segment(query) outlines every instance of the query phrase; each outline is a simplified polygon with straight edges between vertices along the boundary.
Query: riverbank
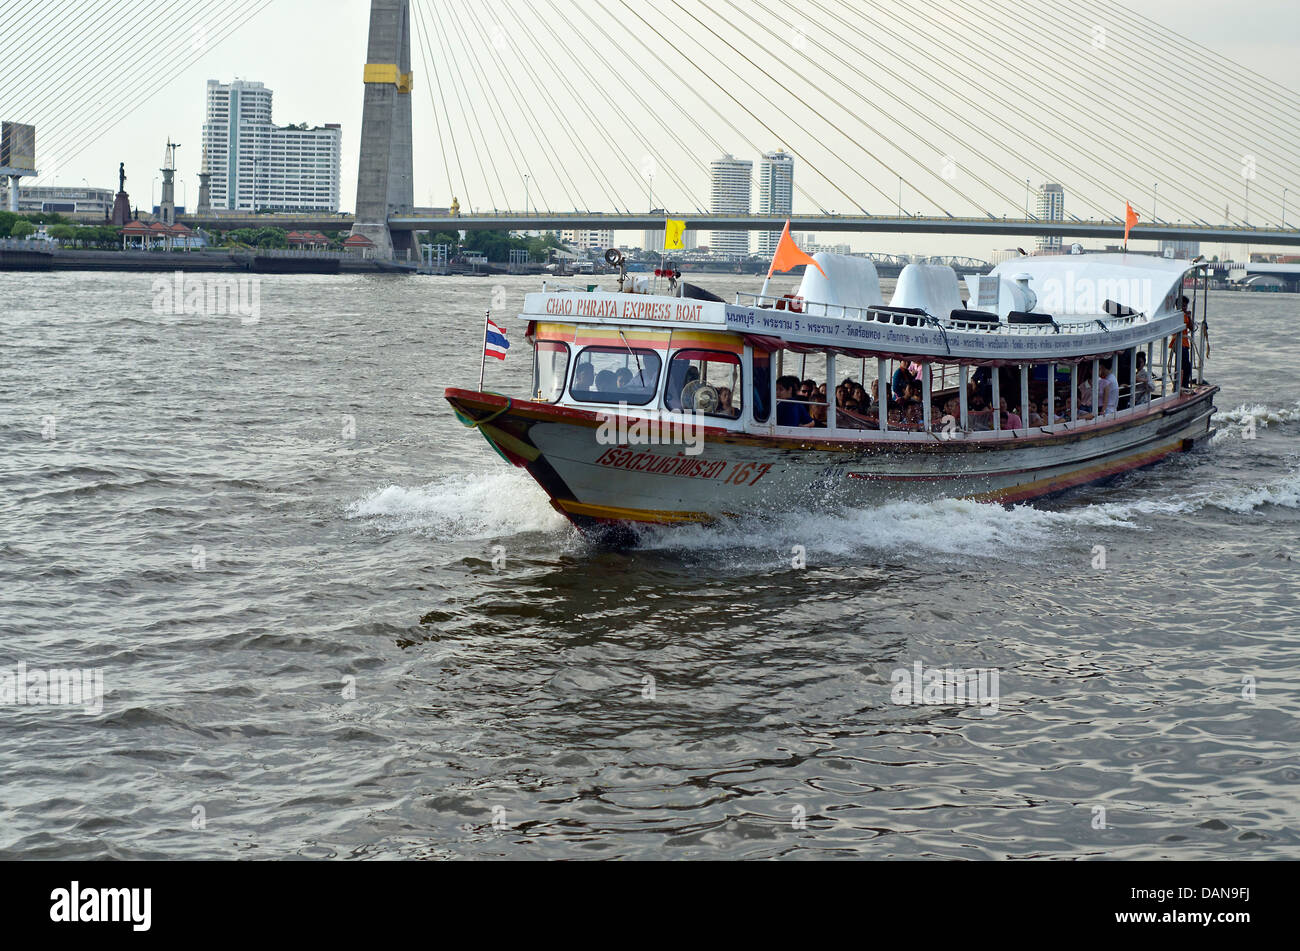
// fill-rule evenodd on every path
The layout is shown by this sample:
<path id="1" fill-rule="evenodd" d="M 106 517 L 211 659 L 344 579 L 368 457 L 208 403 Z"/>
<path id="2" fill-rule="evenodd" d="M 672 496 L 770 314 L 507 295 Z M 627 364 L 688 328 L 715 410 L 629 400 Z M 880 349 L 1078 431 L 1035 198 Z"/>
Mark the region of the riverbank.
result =
<path id="1" fill-rule="evenodd" d="M 169 272 L 176 271 L 287 274 L 416 273 L 416 264 L 380 261 L 343 253 L 264 251 L 81 251 L 37 246 L 33 249 L 0 247 L 0 271 L 95 271 L 118 272 Z"/>

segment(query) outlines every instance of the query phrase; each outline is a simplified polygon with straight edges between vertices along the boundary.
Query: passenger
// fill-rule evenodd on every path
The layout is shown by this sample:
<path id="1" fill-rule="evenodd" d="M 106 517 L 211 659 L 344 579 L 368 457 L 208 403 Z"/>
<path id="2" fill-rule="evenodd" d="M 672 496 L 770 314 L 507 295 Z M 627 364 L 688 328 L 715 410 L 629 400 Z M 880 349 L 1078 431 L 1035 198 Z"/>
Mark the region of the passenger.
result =
<path id="1" fill-rule="evenodd" d="M 818 399 L 823 405 L 827 405 L 827 400 L 828 392 L 826 383 L 821 383 L 817 390 Z"/>
<path id="2" fill-rule="evenodd" d="M 601 370 L 596 377 L 596 390 L 603 394 L 616 392 L 618 388 L 616 375 L 613 371 L 607 370 Z"/>
<path id="3" fill-rule="evenodd" d="M 1190 309 L 1190 301 L 1185 295 L 1179 298 L 1179 305 L 1182 310 L 1185 326 L 1182 335 L 1182 388 L 1191 388 L 1193 375 L 1192 342 L 1195 326 L 1195 322 Z"/>
<path id="4" fill-rule="evenodd" d="M 826 405 L 816 402 L 812 402 L 808 407 L 809 414 L 816 428 L 826 428 L 828 424 L 828 409 Z"/>
<path id="5" fill-rule="evenodd" d="M 576 367 L 572 389 L 575 394 L 580 393 L 587 393 L 591 391 L 595 378 L 595 373 L 593 365 L 589 362 L 580 364 Z"/>
<path id="6" fill-rule="evenodd" d="M 891 389 L 895 400 L 900 400 L 904 398 L 904 392 L 908 384 L 916 382 L 914 378 L 905 366 L 900 364 L 893 376 Z"/>
<path id="7" fill-rule="evenodd" d="M 734 419 L 738 419 L 741 411 L 733 406 L 733 392 L 728 388 L 720 388 L 718 392 L 719 396 L 719 406 L 713 415 Z"/>
<path id="8" fill-rule="evenodd" d="M 1114 416 L 1118 413 L 1119 393 L 1118 383 L 1114 376 L 1110 363 L 1101 363 L 1099 369 L 1099 381 L 1098 400 L 1101 415 L 1108 416 Z"/>
<path id="9" fill-rule="evenodd" d="M 1022 418 L 1018 413 L 1010 411 L 1008 403 L 1004 396 L 1000 400 L 1000 411 L 1002 415 L 1002 426 L 1003 430 L 1021 430 L 1025 428 Z"/>
<path id="10" fill-rule="evenodd" d="M 801 384 L 797 378 L 792 376 L 780 377 L 776 384 L 776 391 L 778 403 L 777 425 L 793 427 L 811 428 L 815 425 L 806 407 L 797 401 L 796 394 Z"/>
<path id="11" fill-rule="evenodd" d="M 1147 354 L 1139 351 L 1136 364 L 1137 372 L 1136 404 L 1140 405 L 1150 402 L 1154 394 L 1153 377 L 1147 365 Z"/>
<path id="12" fill-rule="evenodd" d="M 943 409 L 943 415 L 940 420 L 947 417 L 951 417 L 955 424 L 959 426 L 961 421 L 960 412 L 960 399 L 957 397 L 951 397 L 945 403 Z"/>
<path id="13" fill-rule="evenodd" d="M 616 372 L 616 388 L 619 390 L 625 390 L 629 389 L 635 376 L 630 368 L 625 367 Z"/>
<path id="14" fill-rule="evenodd" d="M 1078 394 L 1079 414 L 1082 419 L 1087 412 L 1087 418 L 1092 418 L 1095 413 L 1095 409 L 1091 379 L 1085 378 L 1079 383 Z"/>

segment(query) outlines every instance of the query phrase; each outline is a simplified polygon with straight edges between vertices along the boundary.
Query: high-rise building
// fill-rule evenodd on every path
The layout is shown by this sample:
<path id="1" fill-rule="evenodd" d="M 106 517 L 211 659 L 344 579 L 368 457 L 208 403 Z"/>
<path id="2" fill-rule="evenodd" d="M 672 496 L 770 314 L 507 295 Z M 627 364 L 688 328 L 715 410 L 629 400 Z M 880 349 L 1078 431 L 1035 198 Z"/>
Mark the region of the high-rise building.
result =
<path id="1" fill-rule="evenodd" d="M 661 229 L 656 230 L 652 229 L 644 231 L 642 249 L 651 252 L 664 252 L 665 238 L 665 231 Z M 694 230 L 685 230 L 683 234 L 682 241 L 685 251 L 694 251 L 698 246 L 698 232 Z"/>
<path id="2" fill-rule="evenodd" d="M 1200 242 L 1186 239 L 1160 241 L 1160 253 L 1162 257 L 1180 260 L 1191 260 L 1200 255 Z"/>
<path id="3" fill-rule="evenodd" d="M 746 216 L 751 213 L 753 162 L 727 155 L 711 163 L 711 212 L 716 215 L 735 215 Z M 742 257 L 748 257 L 750 247 L 748 231 L 714 231 L 711 248 L 715 254 Z"/>
<path id="4" fill-rule="evenodd" d="M 788 217 L 792 214 L 793 202 L 794 157 L 783 151 L 765 153 L 761 160 L 759 182 L 760 190 L 758 214 L 763 216 Z M 765 257 L 774 255 L 779 244 L 781 231 L 760 233 L 758 237 L 758 252 Z"/>
<path id="5" fill-rule="evenodd" d="M 581 252 L 598 251 L 602 252 L 614 247 L 614 232 L 610 230 L 565 230 L 560 233 L 561 241 Z"/>
<path id="6" fill-rule="evenodd" d="M 227 85 L 211 79 L 207 84 L 206 121 L 203 127 L 203 172 L 210 174 L 209 197 L 213 209 L 254 211 L 264 209 L 337 212 L 339 208 L 342 138 L 341 125 L 306 126 L 275 126 L 272 121 L 272 92 L 261 83 L 237 80 Z"/>
<path id="7" fill-rule="evenodd" d="M 1064 188 L 1058 184 L 1045 184 L 1040 187 L 1037 206 L 1037 218 L 1041 221 L 1064 222 Z M 1042 253 L 1061 253 L 1064 239 L 1060 236 L 1040 236 L 1037 240 L 1037 252 Z"/>

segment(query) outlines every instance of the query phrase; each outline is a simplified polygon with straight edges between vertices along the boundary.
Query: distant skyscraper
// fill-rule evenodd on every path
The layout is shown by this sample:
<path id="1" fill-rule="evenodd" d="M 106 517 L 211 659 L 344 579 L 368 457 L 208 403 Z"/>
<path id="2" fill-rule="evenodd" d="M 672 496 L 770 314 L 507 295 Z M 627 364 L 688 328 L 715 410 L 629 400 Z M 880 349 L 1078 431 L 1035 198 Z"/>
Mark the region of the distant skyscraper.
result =
<path id="1" fill-rule="evenodd" d="M 729 154 L 711 163 L 711 210 L 714 215 L 749 215 L 751 211 L 753 167 L 752 161 L 736 159 Z M 714 253 L 747 257 L 749 253 L 749 231 L 714 231 L 711 248 Z"/>
<path id="2" fill-rule="evenodd" d="M 794 157 L 784 151 L 766 152 L 760 163 L 760 192 L 758 214 L 763 216 L 788 217 L 792 214 L 793 200 Z M 781 236 L 781 231 L 760 233 L 758 237 L 758 252 L 765 257 L 775 255 Z"/>
<path id="3" fill-rule="evenodd" d="M 1039 190 L 1037 209 L 1037 218 L 1042 221 L 1064 222 L 1064 188 L 1058 184 L 1043 184 Z M 1064 239 L 1060 236 L 1040 236 L 1037 241 L 1037 250 L 1041 253 L 1061 253 Z"/>
<path id="4" fill-rule="evenodd" d="M 210 79 L 207 84 L 206 121 L 203 127 L 203 171 L 210 174 L 209 196 L 212 208 L 249 211 L 264 209 L 338 212 L 340 202 L 341 126 L 334 124 L 311 128 L 306 125 L 279 127 L 272 124 L 272 92 L 261 83 L 237 80 L 227 85 Z"/>
<path id="5" fill-rule="evenodd" d="M 1200 243 L 1192 240 L 1184 239 L 1166 240 L 1160 242 L 1160 252 L 1163 257 L 1181 260 L 1191 260 L 1200 255 Z"/>

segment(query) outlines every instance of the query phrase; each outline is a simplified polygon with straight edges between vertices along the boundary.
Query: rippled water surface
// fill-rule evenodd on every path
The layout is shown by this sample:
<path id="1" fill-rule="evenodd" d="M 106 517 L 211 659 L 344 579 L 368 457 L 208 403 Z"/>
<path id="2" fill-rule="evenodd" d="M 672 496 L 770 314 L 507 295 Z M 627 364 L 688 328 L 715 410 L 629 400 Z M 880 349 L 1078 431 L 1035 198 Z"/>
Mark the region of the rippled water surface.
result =
<path id="1" fill-rule="evenodd" d="M 440 394 L 447 385 L 477 385 L 479 338 L 493 282 L 451 278 L 262 277 L 260 321 L 154 314 L 151 276 L 0 274 L 0 668 L 102 668 L 104 709 L 0 706 L 0 857 L 1181 857 L 1300 857 L 1299 701 L 1300 347 L 1293 338 L 1300 298 L 1267 294 L 1212 297 L 1219 431 L 1207 450 L 1042 507 L 1009 510 L 954 501 L 657 534 L 637 551 L 594 550 L 574 534 L 535 486 L 454 420 Z M 1000 671 L 999 710 L 891 704 L 891 672 L 915 664 Z M 489 368 L 488 388 L 526 393 L 529 364 L 518 327 L 509 365 Z M 514 312 L 535 280 L 505 281 Z M 791 567 L 793 546 L 807 548 L 807 570 Z M 728 294 L 740 285 L 726 277 L 703 282 Z M 1107 570 L 1093 569 L 1096 545 L 1106 548 Z"/>

